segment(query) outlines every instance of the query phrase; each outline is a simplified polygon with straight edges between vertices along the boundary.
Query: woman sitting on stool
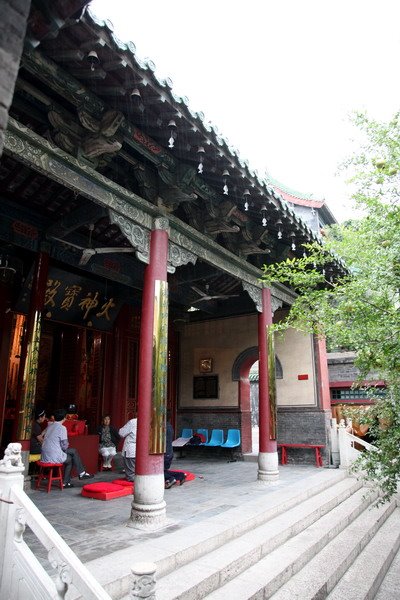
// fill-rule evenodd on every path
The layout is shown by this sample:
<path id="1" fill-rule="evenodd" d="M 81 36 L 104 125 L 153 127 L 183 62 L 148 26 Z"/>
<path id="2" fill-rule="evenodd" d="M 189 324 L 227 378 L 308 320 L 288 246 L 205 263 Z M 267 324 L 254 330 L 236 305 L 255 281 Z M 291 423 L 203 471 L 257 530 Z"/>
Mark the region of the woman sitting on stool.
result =
<path id="1" fill-rule="evenodd" d="M 120 439 L 120 437 L 116 429 L 110 425 L 111 420 L 110 415 L 105 415 L 102 420 L 102 425 L 98 428 L 99 442 L 99 453 L 101 454 L 103 461 L 103 469 L 111 469 L 112 458 L 116 455 L 117 450 L 116 448 Z"/>

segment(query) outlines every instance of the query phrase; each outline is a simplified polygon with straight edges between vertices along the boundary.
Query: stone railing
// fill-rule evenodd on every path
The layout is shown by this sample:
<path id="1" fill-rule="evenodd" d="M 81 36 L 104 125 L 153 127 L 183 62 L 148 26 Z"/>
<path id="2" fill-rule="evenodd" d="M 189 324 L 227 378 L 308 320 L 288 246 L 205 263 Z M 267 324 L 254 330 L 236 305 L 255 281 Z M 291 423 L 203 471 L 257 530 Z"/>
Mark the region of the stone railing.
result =
<path id="1" fill-rule="evenodd" d="M 8 445 L 3 458 L 0 462 L 0 529 L 2 536 L 0 547 L 0 599 L 15 600 L 60 600 L 71 597 L 83 600 L 113 600 L 110 596 L 82 563 L 71 549 L 51 525 L 23 490 L 23 479 L 24 466 L 21 459 L 21 444 L 13 443 Z M 136 563 L 131 570 L 130 600 L 155 600 L 155 577 L 156 565 L 152 563 Z M 27 525 L 46 550 L 49 562 L 55 574 L 52 579 L 22 538 Z"/>
<path id="2" fill-rule="evenodd" d="M 368 451 L 377 449 L 376 447 L 351 433 L 351 422 L 346 423 L 343 420 L 337 427 L 337 443 L 339 459 L 339 468 L 348 469 L 355 461 L 359 456 L 361 451 L 354 446 L 357 444 L 363 447 Z M 334 428 L 333 424 L 332 428 Z"/>
<path id="3" fill-rule="evenodd" d="M 24 476 L 24 466 L 21 459 L 21 443 L 9 444 L 0 463 L 0 529 L 2 536 L 0 547 L 0 598 L 10 600 L 64 600 L 68 591 L 68 598 L 79 598 L 83 600 L 113 600 L 51 525 L 23 490 Z M 131 570 L 130 600 L 155 600 L 155 577 L 156 565 L 152 563 L 136 563 Z M 49 563 L 55 573 L 54 578 L 50 576 L 24 541 L 24 533 L 27 525 L 46 550 Z"/>
<path id="4" fill-rule="evenodd" d="M 0 529 L 2 533 L 2 541 L 0 549 L 0 598 L 16 600 L 31 600 L 64 599 L 69 587 L 75 588 L 85 600 L 111 600 L 111 598 L 46 519 L 23 490 L 23 474 L 24 468 L 21 458 L 21 445 L 17 443 L 8 444 L 4 457 L 0 462 Z M 25 527 L 28 526 L 47 551 L 48 559 L 56 574 L 53 580 L 23 540 Z"/>

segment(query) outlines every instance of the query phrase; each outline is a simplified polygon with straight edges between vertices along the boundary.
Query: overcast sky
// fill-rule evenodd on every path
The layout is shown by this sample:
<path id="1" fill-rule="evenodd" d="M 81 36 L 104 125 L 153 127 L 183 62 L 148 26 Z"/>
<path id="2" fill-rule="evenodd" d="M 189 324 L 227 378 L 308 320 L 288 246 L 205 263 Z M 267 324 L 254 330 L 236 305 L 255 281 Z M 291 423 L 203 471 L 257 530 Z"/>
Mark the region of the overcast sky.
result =
<path id="1" fill-rule="evenodd" d="M 325 198 L 339 221 L 350 215 L 350 203 L 343 176 L 335 177 L 337 165 L 352 152 L 351 138 L 355 135 L 348 118 L 351 111 L 365 109 L 371 117 L 386 120 L 400 108 L 400 85 L 399 68 L 400 46 L 400 0 L 394 0 L 224 0 L 147 0 L 140 2 L 129 0 L 93 0 L 91 8 L 99 17 L 111 20 L 117 36 L 124 41 L 134 41 L 139 58 L 149 57 L 155 62 L 159 76 L 172 78 L 175 92 L 188 97 L 192 108 L 201 111 L 240 152 L 261 175 L 266 171 L 287 186 L 304 193 L 312 193 L 315 198 Z"/>

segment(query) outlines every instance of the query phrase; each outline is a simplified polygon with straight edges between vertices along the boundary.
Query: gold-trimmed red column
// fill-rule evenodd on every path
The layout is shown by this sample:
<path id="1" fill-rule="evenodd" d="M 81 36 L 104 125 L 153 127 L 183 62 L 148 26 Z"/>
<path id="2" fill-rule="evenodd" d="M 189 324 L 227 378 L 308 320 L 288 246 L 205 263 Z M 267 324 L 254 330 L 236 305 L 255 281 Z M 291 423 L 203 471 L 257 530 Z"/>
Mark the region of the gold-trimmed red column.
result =
<path id="1" fill-rule="evenodd" d="M 168 351 L 168 296 L 167 271 L 168 249 L 168 220 L 164 218 L 155 219 L 154 227 L 150 237 L 150 250 L 149 263 L 145 271 L 142 304 L 139 359 L 138 410 L 138 425 L 137 434 L 135 490 L 132 504 L 131 521 L 132 526 L 144 529 L 152 529 L 160 526 L 164 522 L 166 514 L 164 496 L 164 464 L 167 387 Z"/>
<path id="2" fill-rule="evenodd" d="M 274 340 L 271 329 L 273 313 L 272 314 L 271 291 L 268 287 L 261 290 L 262 300 L 262 309 L 258 316 L 259 369 L 259 447 L 258 470 L 258 481 L 272 481 L 279 478 L 277 445 L 276 391 L 275 374 L 275 363 Z"/>
<path id="3" fill-rule="evenodd" d="M 17 425 L 17 439 L 21 442 L 23 450 L 29 450 L 31 431 L 32 415 L 35 402 L 38 364 L 42 319 L 42 311 L 44 306 L 49 265 L 49 256 L 47 252 L 40 251 L 37 258 L 31 291 L 29 311 L 26 324 L 26 331 L 22 345 L 17 403 L 18 408 Z"/>
<path id="4" fill-rule="evenodd" d="M 318 389 L 319 405 L 323 410 L 330 411 L 331 407 L 328 366 L 326 346 L 326 342 L 325 338 L 315 337 L 315 343 L 317 372 Z"/>

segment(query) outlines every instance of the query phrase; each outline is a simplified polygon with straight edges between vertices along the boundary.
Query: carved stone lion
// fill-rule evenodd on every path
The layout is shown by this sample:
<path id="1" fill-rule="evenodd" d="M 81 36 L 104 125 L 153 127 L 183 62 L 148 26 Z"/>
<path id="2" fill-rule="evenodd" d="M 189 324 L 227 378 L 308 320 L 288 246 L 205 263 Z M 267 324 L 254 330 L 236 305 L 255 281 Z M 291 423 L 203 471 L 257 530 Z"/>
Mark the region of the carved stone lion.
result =
<path id="1" fill-rule="evenodd" d="M 20 443 L 10 443 L 7 447 L 4 452 L 4 458 L 0 462 L 0 466 L 3 466 L 7 468 L 14 467 L 24 467 L 23 463 L 21 459 L 21 451 L 22 447 Z"/>

